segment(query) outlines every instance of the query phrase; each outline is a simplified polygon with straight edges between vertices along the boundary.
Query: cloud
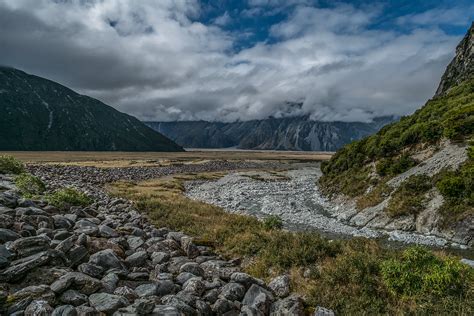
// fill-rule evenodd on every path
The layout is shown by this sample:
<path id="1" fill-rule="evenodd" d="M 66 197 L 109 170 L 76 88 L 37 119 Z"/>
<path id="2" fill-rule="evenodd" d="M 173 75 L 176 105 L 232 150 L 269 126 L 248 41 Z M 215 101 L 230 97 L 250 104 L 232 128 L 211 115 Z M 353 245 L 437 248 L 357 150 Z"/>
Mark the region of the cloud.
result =
<path id="1" fill-rule="evenodd" d="M 359 8 L 346 4 L 338 4 L 330 8 L 316 8 L 303 1 L 284 2 L 292 5 L 284 19 L 270 26 L 270 37 L 240 51 L 234 51 L 234 43 L 243 36 L 223 29 L 230 17 L 227 11 L 209 24 L 199 23 L 204 6 L 196 0 L 145 0 L 137 1 L 115 0 L 0 0 L 0 59 L 2 63 L 60 82 L 82 93 L 98 98 L 120 110 L 146 120 L 182 120 L 199 119 L 225 121 L 257 119 L 273 116 L 308 114 L 319 120 L 367 121 L 377 116 L 393 114 L 400 115 L 411 113 L 433 95 L 442 72 L 453 55 L 459 37 L 447 34 L 437 27 L 417 23 L 407 32 L 372 28 L 371 24 L 382 16 L 380 6 Z M 280 1 L 251 1 L 253 13 L 258 15 L 263 6 L 279 6 Z M 412 22 L 421 20 L 411 17 Z"/>
<path id="2" fill-rule="evenodd" d="M 214 20 L 214 24 L 218 25 L 219 26 L 224 26 L 229 24 L 232 20 L 232 19 L 227 11 L 222 15 L 220 16 L 215 19 Z"/>

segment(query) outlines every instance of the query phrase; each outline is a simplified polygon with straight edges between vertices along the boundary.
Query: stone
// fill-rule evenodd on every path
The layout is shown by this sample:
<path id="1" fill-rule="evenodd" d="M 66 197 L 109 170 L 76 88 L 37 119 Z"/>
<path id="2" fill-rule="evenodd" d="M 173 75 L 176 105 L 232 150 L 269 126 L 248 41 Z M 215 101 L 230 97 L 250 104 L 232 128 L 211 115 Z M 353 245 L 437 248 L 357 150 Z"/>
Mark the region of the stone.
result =
<path id="1" fill-rule="evenodd" d="M 271 315 L 280 316 L 293 315 L 300 316 L 304 316 L 304 309 L 303 300 L 300 296 L 296 295 L 291 295 L 283 299 L 276 301 L 272 306 L 271 311 Z"/>
<path id="2" fill-rule="evenodd" d="M 153 266 L 154 265 L 161 264 L 169 261 L 170 260 L 170 256 L 168 253 L 164 252 L 153 252 L 150 257 L 151 257 Z"/>
<path id="3" fill-rule="evenodd" d="M 101 237 L 110 238 L 114 238 L 119 236 L 119 234 L 112 228 L 106 225 L 101 225 L 98 227 L 99 233 L 99 234 Z"/>
<path id="4" fill-rule="evenodd" d="M 223 315 L 231 311 L 236 310 L 236 306 L 230 301 L 226 299 L 222 298 L 220 298 L 213 304 L 212 309 L 215 314 L 219 315 Z"/>
<path id="5" fill-rule="evenodd" d="M 76 309 L 75 310 L 74 306 L 68 305 L 63 305 L 55 308 L 52 314 L 52 316 L 78 316 Z"/>
<path id="6" fill-rule="evenodd" d="M 157 295 L 158 289 L 158 284 L 154 283 L 151 283 L 147 284 L 142 284 L 135 288 L 135 293 L 140 297 L 144 297 Z"/>
<path id="7" fill-rule="evenodd" d="M 73 290 L 68 290 L 61 294 L 60 298 L 59 298 L 61 302 L 68 305 L 77 306 L 84 304 L 88 302 L 88 297 L 84 294 L 77 292 L 79 291 Z"/>
<path id="8" fill-rule="evenodd" d="M 182 249 L 186 254 L 189 258 L 195 258 L 200 255 L 200 252 L 198 247 L 193 243 L 193 239 L 190 237 L 182 237 L 181 240 L 181 247 Z"/>
<path id="9" fill-rule="evenodd" d="M 52 253 L 48 251 L 44 251 L 12 262 L 10 266 L 0 274 L 0 281 L 12 282 L 21 279 L 26 273 L 35 268 L 45 264 L 50 261 L 52 257 Z"/>
<path id="10" fill-rule="evenodd" d="M 182 265 L 179 270 L 182 274 L 182 272 L 187 272 L 192 274 L 196 276 L 204 277 L 204 271 L 197 263 L 193 262 L 189 262 Z"/>
<path id="11" fill-rule="evenodd" d="M 127 286 L 124 286 L 116 288 L 113 294 L 125 297 L 127 299 L 130 301 L 134 301 L 137 297 L 137 295 L 133 289 Z"/>
<path id="12" fill-rule="evenodd" d="M 231 275 L 231 276 L 230 280 L 244 285 L 247 289 L 253 284 L 259 285 L 260 286 L 264 286 L 264 281 L 255 278 L 245 273 L 241 272 L 236 272 Z"/>
<path id="13" fill-rule="evenodd" d="M 205 285 L 201 278 L 197 277 L 195 277 L 190 279 L 184 283 L 183 288 L 183 290 L 194 295 L 198 296 L 202 296 L 206 289 L 205 290 Z"/>
<path id="14" fill-rule="evenodd" d="M 269 313 L 272 303 L 274 299 L 272 294 L 268 291 L 259 285 L 253 284 L 246 293 L 242 302 L 243 305 L 247 305 L 254 308 L 265 315 Z"/>
<path id="15" fill-rule="evenodd" d="M 45 301 L 50 304 L 54 304 L 55 299 L 55 295 L 53 291 L 52 292 L 48 285 L 41 284 L 43 285 L 34 285 L 25 287 L 11 295 L 9 299 L 16 301 L 20 301 L 26 298 L 37 300 Z"/>
<path id="16" fill-rule="evenodd" d="M 156 315 L 171 316 L 179 316 L 183 315 L 181 313 L 176 307 L 168 305 L 156 305 L 152 313 L 152 315 Z"/>
<path id="17" fill-rule="evenodd" d="M 241 308 L 239 316 L 259 316 L 263 315 L 263 314 L 254 308 L 246 305 L 245 305 Z M 293 315 L 291 314 L 285 314 L 285 316 L 288 315 Z M 271 315 L 273 315 L 272 313 Z"/>
<path id="18" fill-rule="evenodd" d="M 188 272 L 181 272 L 176 278 L 176 283 L 182 285 L 187 281 L 192 278 L 196 277 L 197 276 Z"/>
<path id="19" fill-rule="evenodd" d="M 190 306 L 184 301 L 179 297 L 175 295 L 168 295 L 162 298 L 162 303 L 168 305 L 176 307 L 182 314 L 187 315 L 196 315 L 196 310 Z"/>
<path id="20" fill-rule="evenodd" d="M 316 316 L 333 316 L 335 315 L 334 311 L 331 310 L 323 307 L 317 306 L 313 315 Z"/>
<path id="21" fill-rule="evenodd" d="M 201 300 L 197 300 L 195 303 L 195 307 L 198 314 L 198 315 L 207 316 L 212 316 L 213 314 L 213 312 L 211 306 L 207 303 Z"/>
<path id="22" fill-rule="evenodd" d="M 76 307 L 76 309 L 78 316 L 98 316 L 101 314 L 94 308 L 89 306 L 83 305 Z"/>
<path id="23" fill-rule="evenodd" d="M 109 249 L 105 249 L 105 250 L 100 251 L 90 256 L 89 263 L 97 265 L 102 267 L 105 269 L 114 269 L 125 270 L 125 266 L 124 265 L 117 256 L 113 250 Z"/>
<path id="24" fill-rule="evenodd" d="M 128 305 L 129 303 L 125 298 L 120 296 L 106 293 L 96 293 L 89 296 L 89 301 L 90 305 L 100 312 L 108 313 L 112 313 L 121 307 Z"/>
<path id="25" fill-rule="evenodd" d="M 233 301 L 241 301 L 243 298 L 246 292 L 246 290 L 244 286 L 238 283 L 232 283 L 232 282 L 227 284 L 222 287 L 221 292 L 219 296 L 228 300 Z"/>
<path id="26" fill-rule="evenodd" d="M 147 299 L 145 299 L 141 298 L 143 299 L 138 299 L 134 302 L 133 307 L 134 307 L 137 314 L 140 315 L 147 315 L 153 312 L 153 311 L 155 307 L 155 303 L 153 300 Z"/>
<path id="27" fill-rule="evenodd" d="M 209 260 L 200 264 L 201 268 L 205 271 L 206 276 L 211 277 L 217 276 L 224 280 L 230 280 L 231 275 L 235 272 L 238 272 L 239 269 L 226 261 L 222 260 Z"/>
<path id="28" fill-rule="evenodd" d="M 283 298 L 289 295 L 290 291 L 290 279 L 288 275 L 282 275 L 273 279 L 268 285 L 268 286 L 274 293 L 277 297 Z"/>
<path id="29" fill-rule="evenodd" d="M 41 300 L 33 300 L 28 306 L 25 310 L 25 312 L 24 312 L 26 316 L 49 316 L 53 313 L 53 308 L 49 305 L 47 301 Z"/>
<path id="30" fill-rule="evenodd" d="M 89 253 L 85 247 L 81 245 L 75 245 L 67 252 L 66 257 L 68 258 L 69 262 L 69 266 L 72 266 L 70 267 L 76 266 L 83 261 L 84 261 L 88 258 L 89 254 Z"/>
<path id="31" fill-rule="evenodd" d="M 83 234 L 93 236 L 97 235 L 99 231 L 98 225 L 92 222 L 91 220 L 87 219 L 81 219 L 75 223 L 74 229 L 77 234 Z"/>
<path id="32" fill-rule="evenodd" d="M 103 277 L 101 281 L 103 286 L 103 291 L 107 293 L 113 293 L 115 290 L 119 281 L 119 278 L 116 273 L 113 272 L 109 272 L 108 274 Z"/>
<path id="33" fill-rule="evenodd" d="M 127 242 L 130 250 L 131 248 L 132 250 L 136 249 L 140 247 L 144 244 L 144 240 L 140 237 L 133 236 L 128 238 L 127 237 Z"/>
<path id="34" fill-rule="evenodd" d="M 125 264 L 130 267 L 139 267 L 145 265 L 146 262 L 148 258 L 148 255 L 146 251 L 139 251 L 129 256 L 125 259 Z"/>
<path id="35" fill-rule="evenodd" d="M 54 221 L 54 225 L 56 229 L 62 228 L 63 229 L 70 229 L 74 226 L 74 222 L 69 219 L 65 216 L 57 214 L 55 215 L 52 216 L 52 217 Z"/>
<path id="36" fill-rule="evenodd" d="M 69 272 L 61 277 L 50 286 L 53 291 L 57 293 L 61 293 L 65 291 L 70 288 L 76 289 L 82 293 L 89 295 L 97 291 L 102 287 L 102 283 L 98 280 L 80 272 Z"/>
<path id="37" fill-rule="evenodd" d="M 104 272 L 104 269 L 101 267 L 97 265 L 88 263 L 83 263 L 78 266 L 78 271 L 86 274 L 92 277 L 97 278 L 101 278 Z"/>
<path id="38" fill-rule="evenodd" d="M 21 237 L 20 236 L 20 235 L 13 231 L 9 229 L 4 228 L 0 228 L 0 243 L 5 243 L 9 241 L 13 241 Z"/>

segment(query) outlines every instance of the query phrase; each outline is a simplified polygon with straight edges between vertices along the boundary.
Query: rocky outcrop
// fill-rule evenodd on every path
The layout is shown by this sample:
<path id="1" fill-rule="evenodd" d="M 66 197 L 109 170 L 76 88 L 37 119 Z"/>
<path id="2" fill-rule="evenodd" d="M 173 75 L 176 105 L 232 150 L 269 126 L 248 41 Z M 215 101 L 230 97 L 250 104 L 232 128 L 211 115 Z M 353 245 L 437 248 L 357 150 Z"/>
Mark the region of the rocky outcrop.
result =
<path id="1" fill-rule="evenodd" d="M 452 87 L 457 85 L 462 82 L 471 78 L 474 76 L 474 21 L 466 35 L 456 48 L 456 55 L 447 68 L 441 79 L 441 81 L 436 92 L 435 96 L 439 96 L 444 94 Z"/>
<path id="2" fill-rule="evenodd" d="M 8 184 L 8 189 L 0 190 L 0 214 L 3 218 L 0 233 L 0 314 L 5 315 L 161 315 L 271 315 L 303 315 L 303 299 L 296 295 L 290 295 L 288 280 L 286 275 L 275 279 L 267 286 L 263 281 L 241 272 L 235 261 L 228 261 L 216 254 L 211 248 L 195 244 L 191 236 L 162 227 L 156 228 L 126 200 L 109 198 L 98 186 L 83 179 L 69 178 L 66 169 L 59 168 L 64 177 L 54 178 L 47 174 L 42 175 L 49 187 L 72 185 L 87 190 L 96 200 L 89 207 L 72 207 L 67 210 L 60 210 L 40 199 L 30 200 L 21 197 L 13 184 L 12 177 L 0 175 L 0 181 Z M 35 168 L 35 173 L 41 176 L 42 168 Z"/>

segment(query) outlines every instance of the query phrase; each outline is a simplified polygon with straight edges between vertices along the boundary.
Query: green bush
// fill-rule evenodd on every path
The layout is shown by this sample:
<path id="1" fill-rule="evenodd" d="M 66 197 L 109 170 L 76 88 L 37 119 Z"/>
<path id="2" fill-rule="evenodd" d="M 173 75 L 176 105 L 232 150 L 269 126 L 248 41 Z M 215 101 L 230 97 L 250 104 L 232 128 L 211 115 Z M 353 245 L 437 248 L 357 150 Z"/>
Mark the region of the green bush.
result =
<path id="1" fill-rule="evenodd" d="M 392 158 L 384 158 L 379 161 L 376 165 L 376 171 L 380 176 L 384 176 L 388 175 L 393 176 L 400 174 L 406 171 L 418 163 L 408 155 L 404 154 L 399 157 L 394 159 Z"/>
<path id="2" fill-rule="evenodd" d="M 266 217 L 263 222 L 264 227 L 268 230 L 279 229 L 283 228 L 283 224 L 282 220 L 279 216 L 275 215 L 271 215 L 271 216 Z"/>
<path id="3" fill-rule="evenodd" d="M 11 156 L 3 155 L 4 156 L 0 156 L 0 174 L 20 174 L 24 172 L 25 171 L 23 163 Z"/>
<path id="4" fill-rule="evenodd" d="M 65 188 L 57 191 L 47 196 L 46 195 L 46 200 L 51 204 L 61 209 L 65 209 L 71 206 L 86 206 L 91 204 L 92 200 L 87 195 L 72 188 Z"/>
<path id="5" fill-rule="evenodd" d="M 450 173 L 437 182 L 436 185 L 441 194 L 446 197 L 453 198 L 459 198 L 463 196 L 466 190 L 463 178 L 454 174 L 455 173 Z"/>
<path id="6" fill-rule="evenodd" d="M 39 178 L 29 174 L 23 173 L 15 178 L 15 183 L 18 188 L 23 195 L 27 197 L 30 197 L 36 195 L 42 194 L 46 189 L 45 185 Z"/>
<path id="7" fill-rule="evenodd" d="M 381 273 L 384 284 L 390 290 L 392 294 L 408 297 L 429 296 L 447 296 L 445 295 L 457 296 L 465 294 L 468 290 L 468 284 L 465 280 L 472 280 L 472 272 L 468 266 L 461 263 L 455 258 L 451 257 L 439 258 L 430 251 L 421 247 L 417 246 L 408 248 L 403 251 L 401 258 L 385 260 L 381 265 Z"/>
<path id="8" fill-rule="evenodd" d="M 413 214 L 417 214 L 423 209 L 424 195 L 426 192 L 432 188 L 432 183 L 431 178 L 425 175 L 413 175 L 403 182 L 397 190 L 392 195 L 387 206 L 386 210 L 388 214 L 394 217 L 404 215 Z"/>

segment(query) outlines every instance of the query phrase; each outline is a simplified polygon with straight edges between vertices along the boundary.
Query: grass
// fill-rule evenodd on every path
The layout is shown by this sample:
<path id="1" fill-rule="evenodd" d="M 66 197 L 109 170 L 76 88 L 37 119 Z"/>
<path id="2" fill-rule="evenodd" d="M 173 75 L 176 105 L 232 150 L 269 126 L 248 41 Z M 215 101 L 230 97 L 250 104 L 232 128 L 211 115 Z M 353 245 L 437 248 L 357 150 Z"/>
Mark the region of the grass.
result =
<path id="1" fill-rule="evenodd" d="M 25 170 L 23 163 L 18 160 L 12 156 L 8 155 L 4 155 L 0 156 L 0 174 L 20 174 L 24 172 Z"/>
<path id="2" fill-rule="evenodd" d="M 43 194 L 46 189 L 45 185 L 39 178 L 27 173 L 19 174 L 15 179 L 15 184 L 20 191 L 22 195 L 28 198 L 33 196 Z"/>
<path id="3" fill-rule="evenodd" d="M 51 193 L 46 195 L 45 198 L 50 204 L 60 209 L 65 209 L 72 206 L 87 206 L 92 203 L 92 199 L 82 192 L 76 190 L 72 188 L 64 188 Z"/>
<path id="4" fill-rule="evenodd" d="M 458 262 L 458 258 L 423 250 L 437 259 L 422 264 L 421 268 L 432 273 L 441 273 L 439 277 L 433 277 L 429 284 L 434 288 L 456 288 L 453 292 L 428 291 L 405 293 L 394 290 L 394 274 L 400 266 L 403 277 L 411 275 L 410 265 L 404 266 L 406 259 L 401 251 L 384 248 L 377 241 L 357 238 L 346 240 L 330 241 L 313 232 L 291 232 L 268 226 L 252 217 L 227 213 L 221 208 L 186 198 L 183 194 L 184 190 L 183 181 L 197 179 L 216 179 L 223 175 L 212 173 L 187 175 L 151 180 L 138 183 L 120 182 L 111 185 L 107 188 L 112 194 L 133 200 L 138 209 L 148 215 L 155 225 L 185 232 L 196 237 L 196 243 L 214 247 L 217 252 L 228 258 L 245 258 L 243 267 L 245 271 L 257 277 L 268 280 L 272 277 L 282 273 L 289 273 L 291 280 L 292 290 L 305 296 L 309 311 L 316 306 L 323 306 L 333 309 L 340 314 L 448 314 L 455 313 L 468 315 L 474 313 L 474 277 L 471 269 L 466 266 L 454 266 L 453 262 Z M 459 273 L 459 278 L 453 277 L 454 272 Z"/>
<path id="5" fill-rule="evenodd" d="M 356 204 L 357 209 L 361 210 L 370 207 L 376 206 L 387 198 L 390 194 L 393 189 L 388 185 L 383 183 L 376 186 L 369 192 L 361 196 L 357 199 Z"/>

